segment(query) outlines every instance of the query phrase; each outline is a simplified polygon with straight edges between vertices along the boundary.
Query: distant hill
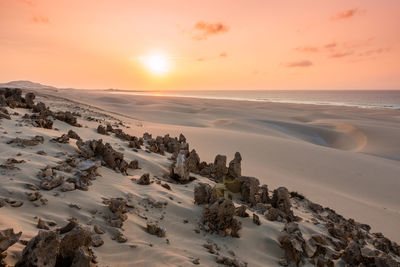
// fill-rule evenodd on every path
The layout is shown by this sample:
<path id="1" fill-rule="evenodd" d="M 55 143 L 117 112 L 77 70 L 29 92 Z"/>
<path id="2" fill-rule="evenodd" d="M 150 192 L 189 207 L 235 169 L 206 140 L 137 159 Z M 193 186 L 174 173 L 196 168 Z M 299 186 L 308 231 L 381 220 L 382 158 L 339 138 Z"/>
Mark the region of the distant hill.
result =
<path id="1" fill-rule="evenodd" d="M 5 83 L 0 83 L 0 88 L 9 87 L 17 88 L 26 89 L 46 90 L 57 91 L 57 88 L 52 86 L 44 85 L 43 85 L 39 83 L 32 82 L 30 81 L 21 80 L 19 81 L 12 81 Z"/>

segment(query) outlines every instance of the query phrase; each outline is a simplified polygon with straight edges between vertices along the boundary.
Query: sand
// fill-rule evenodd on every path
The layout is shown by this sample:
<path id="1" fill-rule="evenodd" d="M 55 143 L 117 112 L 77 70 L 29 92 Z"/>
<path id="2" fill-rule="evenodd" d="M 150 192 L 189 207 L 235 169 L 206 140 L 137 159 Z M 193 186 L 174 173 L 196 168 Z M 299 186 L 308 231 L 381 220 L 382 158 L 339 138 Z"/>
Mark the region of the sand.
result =
<path id="1" fill-rule="evenodd" d="M 4 207 L 0 209 L 0 230 L 11 226 L 17 231 L 23 231 L 22 239 L 28 240 L 37 234 L 37 217 L 56 221 L 58 225 L 64 225 L 68 217 L 73 216 L 88 225 L 98 224 L 105 229 L 111 228 L 100 214 L 92 215 L 93 208 L 106 213 L 108 207 L 102 203 L 103 198 L 120 197 L 129 197 L 139 213 L 159 221 L 167 230 L 168 243 L 165 238 L 150 235 L 145 231 L 146 220 L 136 214 L 130 214 L 122 229 L 128 240 L 124 245 L 112 240 L 110 234 L 103 235 L 104 245 L 95 249 L 100 266 L 193 266 L 192 260 L 198 258 L 203 266 L 215 266 L 215 255 L 210 254 L 203 246 L 210 238 L 221 247 L 221 254 L 228 255 L 231 249 L 237 257 L 252 266 L 276 266 L 283 254 L 278 241 L 279 234 L 283 227 L 283 223 L 271 222 L 260 216 L 262 226 L 256 226 L 250 219 L 239 218 L 243 226 L 241 232 L 242 238 L 212 236 L 194 231 L 201 215 L 201 207 L 193 203 L 193 188 L 198 183 L 180 184 L 171 184 L 172 192 L 155 183 L 147 186 L 139 185 L 131 181 L 148 172 L 154 180 L 167 172 L 170 162 L 167 157 L 141 150 L 135 152 L 128 148 L 127 143 L 112 136 L 99 135 L 96 131 L 99 122 L 83 120 L 88 115 L 112 122 L 124 121 L 124 132 L 141 137 L 144 132 L 151 132 L 153 136 L 168 134 L 172 136 L 185 135 L 191 147 L 196 149 L 203 161 L 212 162 L 216 154 L 226 154 L 230 160 L 237 150 L 243 156 L 242 173 L 257 177 L 271 189 L 281 186 L 300 192 L 313 201 L 333 209 L 344 216 L 371 225 L 372 231 L 381 232 L 394 241 L 400 241 L 400 196 L 398 192 L 400 185 L 400 112 L 393 110 L 375 110 L 341 107 L 269 103 L 112 94 L 100 91 L 61 90 L 57 92 L 42 90 L 40 99 L 54 109 L 74 110 L 83 114 L 78 120 L 84 127 L 77 128 L 56 120 L 52 130 L 33 127 L 25 123 L 16 123 L 27 110 L 15 109 L 20 115 L 14 115 L 12 120 L 2 120 L 0 127 L 0 163 L 11 157 L 27 161 L 17 165 L 21 170 L 7 170 L 0 174 L 0 196 L 24 200 L 24 205 L 18 208 Z M 55 165 L 66 156 L 58 152 L 75 153 L 76 143 L 60 144 L 48 142 L 51 138 L 58 137 L 70 129 L 76 131 L 84 140 L 101 138 L 108 142 L 128 160 L 138 159 L 141 169 L 128 171 L 127 177 L 102 166 L 99 170 L 101 175 L 87 191 L 76 190 L 71 192 L 41 191 L 48 205 L 36 207 L 26 199 L 24 183 L 37 183 L 37 172 L 47 165 Z M 45 136 L 45 143 L 32 147 L 21 148 L 4 144 L 8 140 L 15 137 L 29 138 L 37 135 Z M 164 209 L 150 208 L 146 211 L 143 198 L 169 202 Z M 8 263 L 12 265 L 23 247 L 17 243 L 9 249 Z M 310 234 L 320 230 L 310 223 L 303 223 L 302 227 Z M 199 182 L 213 183 L 207 178 L 196 176 Z M 70 208 L 70 203 L 79 205 L 82 209 Z M 43 149 L 48 155 L 37 155 Z"/>

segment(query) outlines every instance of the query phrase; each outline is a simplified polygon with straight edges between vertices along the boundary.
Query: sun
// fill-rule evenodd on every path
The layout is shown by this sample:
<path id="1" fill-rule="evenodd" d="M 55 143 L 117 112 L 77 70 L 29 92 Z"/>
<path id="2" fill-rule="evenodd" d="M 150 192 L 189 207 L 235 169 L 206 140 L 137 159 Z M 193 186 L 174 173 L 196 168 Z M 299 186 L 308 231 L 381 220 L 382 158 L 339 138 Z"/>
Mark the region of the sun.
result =
<path id="1" fill-rule="evenodd" d="M 146 56 L 141 57 L 141 61 L 145 68 L 151 73 L 159 76 L 164 75 L 170 71 L 171 64 L 169 58 L 164 55 L 165 54 L 159 53 L 154 53 Z"/>

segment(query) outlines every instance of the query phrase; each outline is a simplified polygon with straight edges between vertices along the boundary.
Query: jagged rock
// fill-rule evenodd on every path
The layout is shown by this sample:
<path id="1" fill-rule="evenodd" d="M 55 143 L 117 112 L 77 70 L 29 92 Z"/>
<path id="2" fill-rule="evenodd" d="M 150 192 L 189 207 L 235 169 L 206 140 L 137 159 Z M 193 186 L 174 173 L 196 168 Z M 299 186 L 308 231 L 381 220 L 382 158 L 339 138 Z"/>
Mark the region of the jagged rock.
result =
<path id="1" fill-rule="evenodd" d="M 63 192 L 71 191 L 75 190 L 75 184 L 73 183 L 68 182 L 64 182 L 61 187 L 60 190 Z"/>
<path id="2" fill-rule="evenodd" d="M 104 243 L 103 239 L 98 235 L 92 235 L 92 246 L 97 247 L 99 247 L 103 245 Z"/>
<path id="3" fill-rule="evenodd" d="M 304 254 L 303 247 L 305 246 L 305 242 L 299 229 L 296 223 L 291 222 L 285 225 L 284 231 L 280 237 L 279 236 L 279 241 L 283 250 L 284 250 L 284 255 L 285 259 L 289 264 L 293 264 L 294 266 L 298 266 L 302 262 L 303 252 Z"/>
<path id="4" fill-rule="evenodd" d="M 188 162 L 185 157 L 185 151 L 183 150 L 181 150 L 177 157 L 176 162 L 171 165 L 171 172 L 170 176 L 180 182 L 185 182 L 189 180 L 190 179 L 189 174 L 190 174 L 189 171 Z"/>
<path id="5" fill-rule="evenodd" d="M 191 172 L 198 173 L 199 171 L 200 158 L 196 151 L 193 148 L 189 155 L 187 159 L 188 163 L 187 164 L 189 172 Z"/>
<path id="6" fill-rule="evenodd" d="M 347 263 L 353 266 L 356 266 L 362 262 L 362 258 L 360 245 L 355 242 L 351 242 L 349 246 L 347 247 L 342 256 L 342 259 Z"/>
<path id="7" fill-rule="evenodd" d="M 47 167 L 39 172 L 39 177 L 41 178 L 40 185 L 41 188 L 46 190 L 50 190 L 61 185 L 64 181 L 64 177 L 60 176 L 53 172 L 52 168 L 49 166 L 47 166 Z"/>
<path id="8" fill-rule="evenodd" d="M 264 184 L 264 185 L 261 186 L 258 193 L 260 202 L 266 204 L 271 202 L 271 200 L 269 196 L 268 187 L 268 186 Z"/>
<path id="9" fill-rule="evenodd" d="M 0 165 L 0 169 L 1 168 L 12 170 L 16 169 L 18 170 L 21 168 L 16 167 L 15 164 L 19 164 L 27 162 L 24 160 L 19 160 L 12 158 L 8 158 L 5 163 Z"/>
<path id="10" fill-rule="evenodd" d="M 100 226 L 96 225 L 94 225 L 94 232 L 98 234 L 104 234 L 105 232 Z"/>
<path id="11" fill-rule="evenodd" d="M 96 156 L 101 156 L 106 164 L 106 166 L 112 169 L 119 171 L 124 174 L 127 174 L 128 163 L 123 159 L 125 157 L 122 153 L 115 151 L 109 143 L 103 144 L 102 139 L 98 140 L 92 140 L 84 142 L 82 140 L 78 140 L 76 143 L 79 149 L 80 153 L 83 157 L 88 159 L 92 158 Z"/>
<path id="12" fill-rule="evenodd" d="M 60 235 L 55 231 L 39 231 L 38 235 L 33 238 L 29 241 L 27 245 L 22 252 L 22 258 L 17 262 L 16 267 L 33 266 L 56 266 L 57 258 L 60 251 L 60 247 L 61 241 Z"/>
<path id="13" fill-rule="evenodd" d="M 239 237 L 239 233 L 238 233 L 241 228 L 241 224 L 238 220 L 234 218 L 235 212 L 235 207 L 230 199 L 226 200 L 221 198 L 217 200 L 212 204 L 204 205 L 202 213 L 203 217 L 203 224 L 208 228 L 210 232 L 215 232 L 224 237 L 225 236 Z"/>
<path id="14" fill-rule="evenodd" d="M 219 265 L 220 264 L 227 266 L 242 267 L 246 267 L 247 265 L 247 263 L 239 260 L 240 259 L 233 258 L 233 259 L 228 257 L 219 255 L 216 259 L 216 261 Z"/>
<path id="15" fill-rule="evenodd" d="M 242 176 L 238 178 L 237 178 L 241 184 L 241 195 L 242 201 L 249 203 L 253 205 L 256 205 L 257 201 L 256 196 L 259 190 L 259 181 L 257 178 L 253 177 Z"/>
<path id="16" fill-rule="evenodd" d="M 100 134 L 104 135 L 108 135 L 106 128 L 102 125 L 99 125 L 97 129 L 97 132 Z"/>
<path id="17" fill-rule="evenodd" d="M 139 169 L 139 164 L 138 160 L 133 160 L 129 163 L 128 168 L 133 169 Z"/>
<path id="18" fill-rule="evenodd" d="M 7 109 L 1 107 L 0 110 L 0 119 L 4 118 L 5 119 L 11 120 L 11 117 Z"/>
<path id="19" fill-rule="evenodd" d="M 277 209 L 281 211 L 285 214 L 285 219 L 289 221 L 291 221 L 295 220 L 295 218 L 292 210 L 291 209 L 291 204 L 289 195 L 289 191 L 284 187 L 280 187 L 276 189 L 275 189 L 273 193 L 273 196 L 271 202 L 272 207 Z"/>
<path id="20" fill-rule="evenodd" d="M 81 125 L 77 123 L 77 120 L 70 111 L 62 112 L 64 111 L 59 111 L 54 114 L 54 116 L 55 118 L 61 121 L 66 122 L 66 123 L 76 127 L 81 127 Z"/>
<path id="21" fill-rule="evenodd" d="M 144 173 L 146 174 L 143 174 L 140 178 L 138 182 L 138 184 L 143 185 L 149 185 L 151 183 L 150 178 L 150 177 L 149 173 Z"/>
<path id="22" fill-rule="evenodd" d="M 73 130 L 69 130 L 67 134 L 68 137 L 72 139 L 81 140 L 80 136 L 75 132 Z"/>
<path id="23" fill-rule="evenodd" d="M 231 161 L 230 161 L 228 169 L 228 175 L 234 178 L 237 178 L 241 176 L 241 164 L 242 158 L 239 152 L 236 152 L 233 160 Z"/>
<path id="24" fill-rule="evenodd" d="M 194 199 L 196 204 L 206 204 L 210 203 L 211 198 L 212 194 L 212 189 L 210 185 L 205 183 L 199 183 L 194 189 Z"/>
<path id="25" fill-rule="evenodd" d="M 260 225 L 261 223 L 259 217 L 259 216 L 254 213 L 253 214 L 253 223 L 257 225 Z"/>
<path id="26" fill-rule="evenodd" d="M 42 198 L 42 194 L 39 192 L 34 192 L 30 193 L 26 192 L 26 194 L 28 197 L 30 201 L 36 201 Z"/>
<path id="27" fill-rule="evenodd" d="M 50 229 L 46 222 L 40 218 L 39 218 L 37 223 L 37 227 L 38 229 L 42 229 L 49 230 Z"/>
<path id="28" fill-rule="evenodd" d="M 22 232 L 16 233 L 13 232 L 15 231 L 11 228 L 3 230 L 0 230 L 0 254 L 7 250 L 7 249 L 18 241 L 22 234 Z"/>
<path id="29" fill-rule="evenodd" d="M 110 221 L 111 226 L 119 228 L 123 227 L 122 226 L 124 221 L 127 220 L 127 216 L 125 213 L 127 212 L 126 208 L 127 204 L 127 200 L 120 198 L 112 198 L 110 201 L 108 206 L 113 215 Z"/>
<path id="30" fill-rule="evenodd" d="M 42 136 L 38 136 L 38 135 L 30 139 L 26 139 L 18 138 L 12 139 L 8 141 L 7 140 L 7 144 L 11 144 L 14 143 L 21 147 L 30 146 L 35 146 L 39 144 L 44 142 L 44 138 Z"/>
<path id="31" fill-rule="evenodd" d="M 242 205 L 238 207 L 236 207 L 235 211 L 235 215 L 241 217 L 249 217 L 249 214 L 246 212 L 247 208 L 246 206 Z"/>
<path id="32" fill-rule="evenodd" d="M 65 144 L 69 143 L 69 138 L 67 134 L 64 134 L 60 137 L 59 137 L 51 139 L 52 142 L 61 143 Z"/>
<path id="33" fill-rule="evenodd" d="M 184 135 L 181 133 L 179 136 L 179 142 L 182 143 L 186 143 L 186 139 Z"/>
<path id="34" fill-rule="evenodd" d="M 166 228 L 162 226 L 159 226 L 157 223 L 153 222 L 147 222 L 147 232 L 153 235 L 157 235 L 159 237 L 165 237 L 166 235 Z"/>
<path id="35" fill-rule="evenodd" d="M 216 181 L 222 181 L 228 172 L 228 168 L 226 166 L 226 161 L 227 159 L 225 155 L 217 155 L 215 158 L 212 168 L 211 172 L 213 176 Z"/>

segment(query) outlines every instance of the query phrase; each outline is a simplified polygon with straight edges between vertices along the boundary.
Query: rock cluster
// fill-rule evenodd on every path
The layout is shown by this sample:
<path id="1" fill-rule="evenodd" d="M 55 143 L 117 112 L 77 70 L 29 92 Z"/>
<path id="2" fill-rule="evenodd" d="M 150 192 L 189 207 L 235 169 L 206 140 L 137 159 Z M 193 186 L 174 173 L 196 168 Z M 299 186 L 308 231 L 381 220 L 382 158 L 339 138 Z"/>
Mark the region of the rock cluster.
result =
<path id="1" fill-rule="evenodd" d="M 32 93 L 27 93 L 24 98 L 22 95 L 22 90 L 18 88 L 0 88 L 0 106 L 7 106 L 11 108 L 32 108 L 35 95 Z"/>
<path id="2" fill-rule="evenodd" d="M 7 140 L 7 144 L 16 144 L 16 145 L 21 147 L 30 146 L 35 146 L 39 144 L 44 142 L 44 140 L 43 136 L 40 136 L 36 135 L 36 136 L 30 139 L 25 139 L 17 137 L 8 141 Z"/>
<path id="3" fill-rule="evenodd" d="M 81 225 L 75 220 L 71 220 L 69 224 L 62 228 L 53 231 L 47 230 L 40 230 L 37 236 L 36 236 L 29 241 L 22 252 L 22 258 L 14 265 L 18 267 L 27 266 L 94 266 L 96 262 L 96 258 L 90 247 L 92 242 L 91 234 L 90 230 Z"/>
<path id="4" fill-rule="evenodd" d="M 9 170 L 20 169 L 14 165 L 16 164 L 19 164 L 27 162 L 24 160 L 18 160 L 14 158 L 8 158 L 5 163 L 0 165 L 0 168 L 9 169 Z"/>
<path id="5" fill-rule="evenodd" d="M 51 142 L 60 143 L 66 144 L 69 143 L 69 136 L 66 134 L 62 134 L 62 136 L 54 138 L 50 140 Z"/>
<path id="6" fill-rule="evenodd" d="M 160 136 L 158 136 L 154 139 L 151 134 L 145 133 L 143 135 L 143 140 L 144 140 L 146 144 L 146 148 L 151 152 L 156 153 L 163 155 L 167 152 L 172 154 L 172 158 L 175 159 L 178 154 L 181 150 L 188 151 L 189 149 L 189 145 L 190 144 L 186 143 L 186 138 L 181 134 L 180 138 L 178 139 L 177 137 L 173 138 L 169 136 L 169 134 L 165 135 L 164 137 Z"/>
<path id="7" fill-rule="evenodd" d="M 127 220 L 127 214 L 126 216 L 127 210 L 127 202 L 125 199 L 121 198 L 111 198 L 108 205 L 109 210 L 113 213 L 109 220 L 110 225 L 114 227 L 121 228 L 123 224 L 124 221 Z"/>
<path id="8" fill-rule="evenodd" d="M 165 237 L 166 235 L 166 228 L 162 226 L 159 226 L 157 223 L 153 222 L 147 222 L 147 232 L 153 235 L 157 235 L 159 237 Z"/>
<path id="9" fill-rule="evenodd" d="M 101 157 L 107 167 L 127 175 L 127 170 L 130 165 L 124 160 L 124 156 L 122 153 L 115 151 L 109 143 L 103 144 L 103 142 L 100 138 L 99 140 L 89 140 L 85 142 L 79 139 L 76 143 L 78 147 L 81 156 L 87 159 L 92 159 L 96 157 Z"/>
<path id="10" fill-rule="evenodd" d="M 227 199 L 219 198 L 214 203 L 205 205 L 203 206 L 202 215 L 203 222 L 204 228 L 207 232 L 216 233 L 223 237 L 228 236 L 239 237 L 239 233 L 238 233 L 241 228 L 241 224 L 235 217 L 235 206 L 231 200 Z"/>

